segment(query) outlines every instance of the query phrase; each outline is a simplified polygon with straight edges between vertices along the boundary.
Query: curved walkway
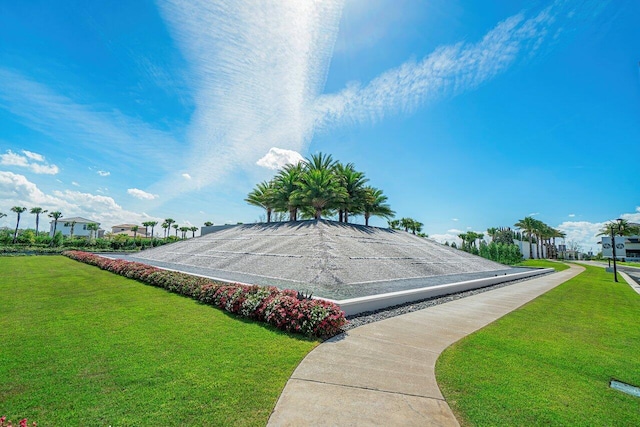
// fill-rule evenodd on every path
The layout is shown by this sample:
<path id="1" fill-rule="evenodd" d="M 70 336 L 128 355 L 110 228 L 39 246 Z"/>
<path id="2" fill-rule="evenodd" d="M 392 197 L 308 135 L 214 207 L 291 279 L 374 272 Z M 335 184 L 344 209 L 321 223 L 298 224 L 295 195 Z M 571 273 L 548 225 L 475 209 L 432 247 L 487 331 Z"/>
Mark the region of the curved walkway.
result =
<path id="1" fill-rule="evenodd" d="M 294 372 L 285 387 L 269 420 L 268 426 L 454 426 L 459 425 L 450 408 L 444 399 L 436 382 L 434 367 L 439 354 L 453 343 L 499 318 L 582 272 L 582 267 L 572 265 L 570 269 L 396 317 L 358 327 L 321 344 L 304 359 Z"/>

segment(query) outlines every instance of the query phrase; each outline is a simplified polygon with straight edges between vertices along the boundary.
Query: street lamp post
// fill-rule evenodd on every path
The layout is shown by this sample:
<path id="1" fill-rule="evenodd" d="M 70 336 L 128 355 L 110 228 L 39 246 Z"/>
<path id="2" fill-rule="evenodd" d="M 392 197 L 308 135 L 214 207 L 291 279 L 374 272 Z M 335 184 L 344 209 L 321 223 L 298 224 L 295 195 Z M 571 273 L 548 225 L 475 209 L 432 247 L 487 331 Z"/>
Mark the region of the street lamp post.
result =
<path id="1" fill-rule="evenodd" d="M 612 248 L 613 260 L 613 264 L 614 282 L 618 282 L 617 274 L 616 255 L 615 235 L 614 228 L 615 224 L 612 224 L 611 230 Z M 621 233 L 622 229 L 622 219 L 618 218 L 617 220 L 616 218 L 617 224 L 617 229 L 618 233 Z"/>

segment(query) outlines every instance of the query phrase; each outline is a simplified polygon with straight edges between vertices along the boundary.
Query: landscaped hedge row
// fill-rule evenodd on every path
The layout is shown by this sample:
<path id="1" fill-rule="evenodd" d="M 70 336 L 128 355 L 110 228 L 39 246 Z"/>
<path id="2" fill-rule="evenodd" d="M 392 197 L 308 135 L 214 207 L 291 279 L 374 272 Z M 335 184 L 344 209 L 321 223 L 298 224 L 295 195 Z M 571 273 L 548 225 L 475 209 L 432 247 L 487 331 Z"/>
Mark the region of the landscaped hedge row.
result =
<path id="1" fill-rule="evenodd" d="M 110 259 L 86 252 L 76 251 L 67 251 L 62 254 L 75 260 L 96 266 L 102 269 L 183 295 L 188 296 L 203 303 L 215 306 L 236 314 L 271 324 L 280 329 L 305 335 L 326 338 L 338 334 L 346 323 L 344 312 L 334 303 L 320 299 L 298 298 L 298 293 L 293 290 L 281 290 L 272 286 L 254 286 L 215 282 L 210 279 L 172 271 L 163 270 L 159 268 L 140 263 L 117 259 Z"/>

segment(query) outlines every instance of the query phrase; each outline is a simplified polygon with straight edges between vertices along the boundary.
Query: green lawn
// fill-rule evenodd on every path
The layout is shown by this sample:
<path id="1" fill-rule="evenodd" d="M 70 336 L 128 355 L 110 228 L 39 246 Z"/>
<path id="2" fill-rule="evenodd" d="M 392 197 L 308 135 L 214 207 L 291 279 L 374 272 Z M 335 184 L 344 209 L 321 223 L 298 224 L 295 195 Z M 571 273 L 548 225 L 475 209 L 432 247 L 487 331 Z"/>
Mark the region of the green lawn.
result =
<path id="1" fill-rule="evenodd" d="M 549 268 L 553 268 L 557 271 L 567 270 L 569 267 L 568 265 L 558 262 L 551 261 L 543 259 L 528 259 L 523 261 L 515 266 L 534 267 Z"/>
<path id="2" fill-rule="evenodd" d="M 619 265 L 625 266 L 640 267 L 640 263 L 638 262 L 619 262 L 618 261 Z"/>
<path id="3" fill-rule="evenodd" d="M 0 300 L 3 304 L 0 314 L 0 413 L 15 421 L 23 417 L 42 425 L 124 426 L 197 425 L 265 425 L 281 391 L 294 368 L 317 343 L 284 333 L 262 324 L 237 318 L 222 311 L 191 300 L 60 256 L 0 258 Z"/>
<path id="4" fill-rule="evenodd" d="M 585 272 L 490 325 L 458 342 L 443 353 L 437 362 L 436 373 L 443 394 L 463 425 L 500 426 L 558 425 L 575 426 L 640 426 L 640 399 L 609 388 L 608 384 L 611 378 L 640 386 L 640 328 L 638 324 L 640 311 L 640 298 L 624 280 L 617 284 L 603 268 L 587 266 Z"/>

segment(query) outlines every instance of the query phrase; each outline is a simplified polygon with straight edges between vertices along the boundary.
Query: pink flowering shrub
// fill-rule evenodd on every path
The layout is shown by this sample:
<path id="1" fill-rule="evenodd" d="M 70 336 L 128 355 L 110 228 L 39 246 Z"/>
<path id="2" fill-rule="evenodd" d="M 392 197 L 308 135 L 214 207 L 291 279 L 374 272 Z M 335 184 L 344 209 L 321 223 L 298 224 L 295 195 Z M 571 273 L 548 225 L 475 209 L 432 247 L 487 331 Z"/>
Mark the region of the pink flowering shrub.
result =
<path id="1" fill-rule="evenodd" d="M 7 421 L 6 416 L 2 416 L 1 418 L 0 416 L 0 427 L 13 427 L 12 421 L 10 420 Z M 26 427 L 29 425 L 27 420 L 28 419 L 24 418 L 19 421 L 19 427 Z M 37 426 L 36 422 L 31 423 L 33 424 L 29 424 L 32 426 Z"/>
<path id="2" fill-rule="evenodd" d="M 78 251 L 67 251 L 62 254 L 75 260 L 96 266 L 102 269 L 195 299 L 204 304 L 215 306 L 229 312 L 270 324 L 280 329 L 309 336 L 326 338 L 338 334 L 346 323 L 344 312 L 335 303 L 318 299 L 300 299 L 296 290 L 279 290 L 277 287 L 221 283 L 210 279 L 162 269 L 141 263 L 122 260 L 113 260 L 89 253 Z"/>

